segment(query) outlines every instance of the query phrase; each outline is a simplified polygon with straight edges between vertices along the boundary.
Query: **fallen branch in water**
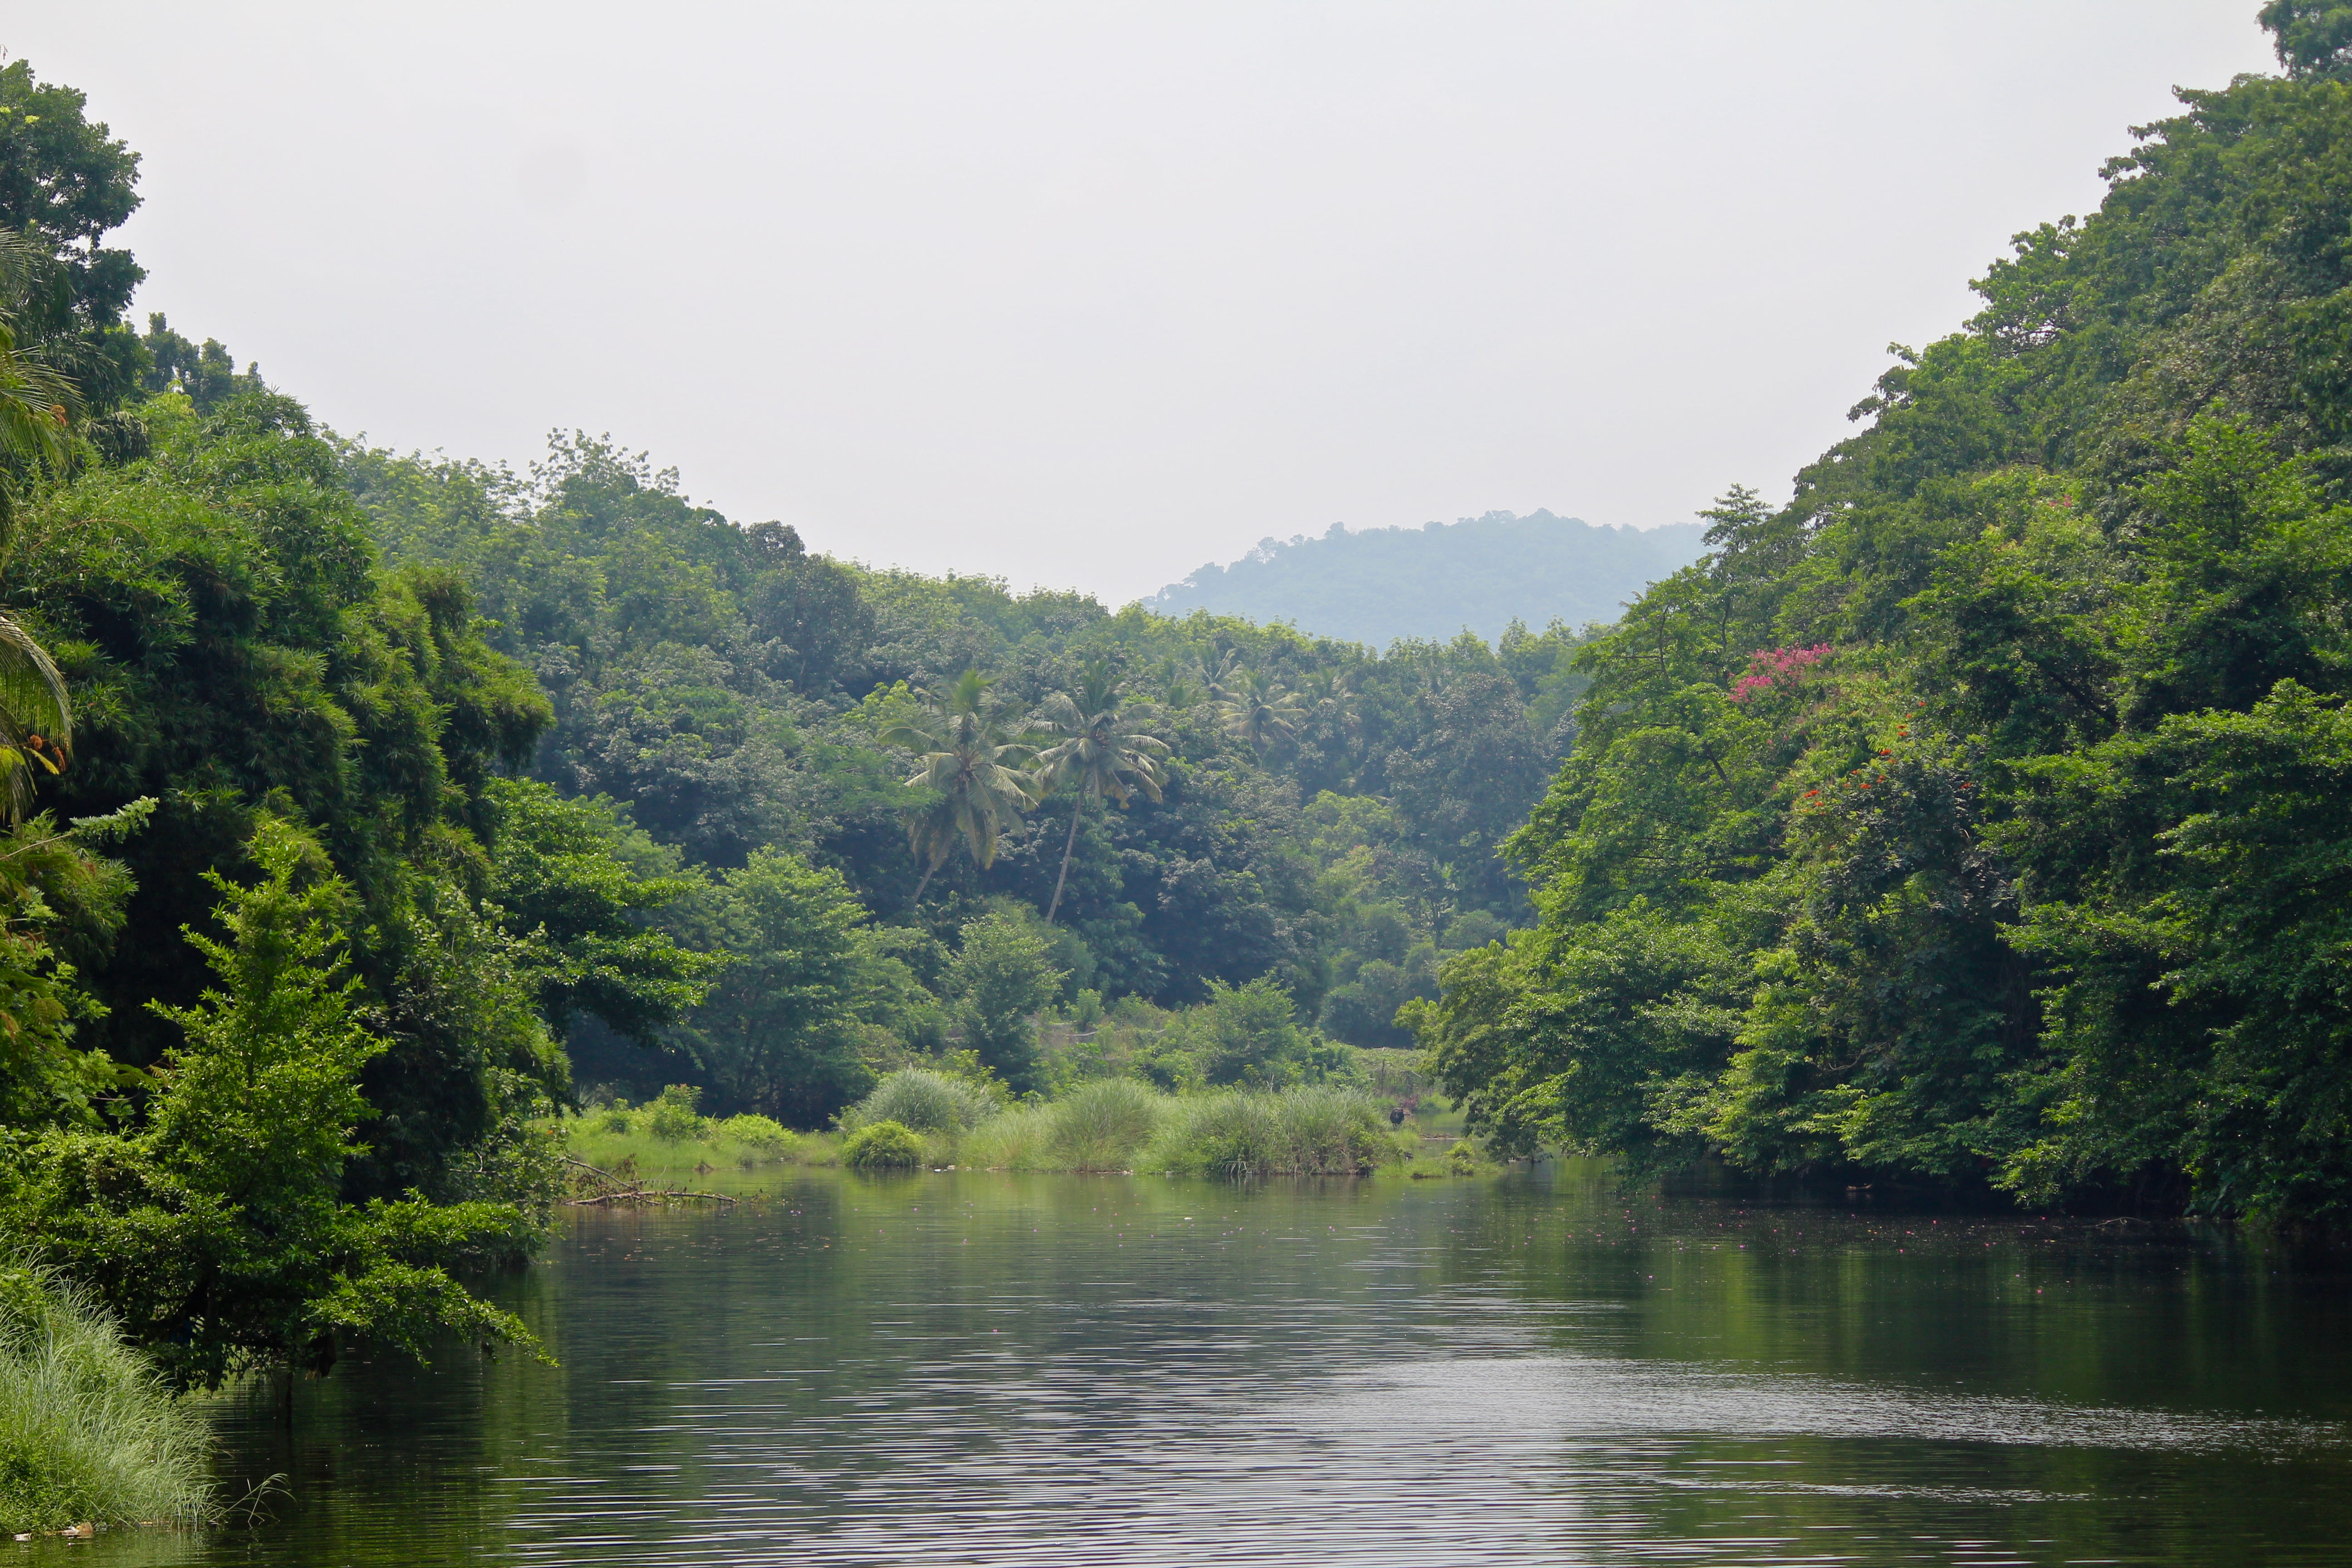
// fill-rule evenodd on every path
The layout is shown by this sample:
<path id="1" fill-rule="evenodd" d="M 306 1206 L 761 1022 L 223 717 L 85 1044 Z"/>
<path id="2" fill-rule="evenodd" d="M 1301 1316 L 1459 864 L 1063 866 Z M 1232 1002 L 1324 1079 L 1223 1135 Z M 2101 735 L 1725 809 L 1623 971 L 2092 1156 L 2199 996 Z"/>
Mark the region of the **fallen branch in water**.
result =
<path id="1" fill-rule="evenodd" d="M 565 1199 L 566 1206 L 647 1206 L 681 1202 L 705 1201 L 730 1205 L 738 1201 L 731 1195 L 677 1188 L 651 1188 L 640 1180 L 604 1170 L 567 1154 L 558 1157 L 589 1180 L 574 1175 L 572 1184 L 576 1195 Z"/>

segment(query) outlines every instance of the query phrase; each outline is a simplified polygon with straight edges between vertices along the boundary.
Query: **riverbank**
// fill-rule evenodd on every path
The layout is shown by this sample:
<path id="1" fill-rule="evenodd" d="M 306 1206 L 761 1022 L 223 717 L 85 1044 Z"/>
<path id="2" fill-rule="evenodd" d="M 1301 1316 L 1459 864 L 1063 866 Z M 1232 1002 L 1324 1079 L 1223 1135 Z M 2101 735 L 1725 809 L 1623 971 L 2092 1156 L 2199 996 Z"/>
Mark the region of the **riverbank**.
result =
<path id="1" fill-rule="evenodd" d="M 1053 1100 L 1015 1103 L 991 1084 L 926 1068 L 889 1073 L 866 1099 L 844 1112 L 835 1132 L 795 1132 L 761 1117 L 705 1118 L 695 1115 L 690 1093 L 674 1089 L 648 1106 L 599 1105 L 561 1122 L 568 1155 L 604 1175 L 676 1190 L 727 1184 L 730 1177 L 783 1167 L 849 1165 L 866 1169 L 959 1168 L 1034 1173 L 1131 1173 L 1246 1176 L 1391 1173 L 1417 1178 L 1460 1176 L 1488 1167 L 1460 1133 L 1460 1117 L 1429 1103 L 1392 1125 L 1391 1102 L 1352 1085 L 1321 1085 L 1171 1094 L 1133 1079 L 1095 1079 Z"/>
<path id="2" fill-rule="evenodd" d="M 70 1530 L 147 1523 L 194 1524 L 212 1520 L 219 1510 L 207 1476 L 212 1437 L 203 1417 L 165 1389 L 144 1357 L 123 1342 L 116 1324 L 86 1292 L 42 1268 L 0 1262 L 0 1536 L 20 1538 Z"/>

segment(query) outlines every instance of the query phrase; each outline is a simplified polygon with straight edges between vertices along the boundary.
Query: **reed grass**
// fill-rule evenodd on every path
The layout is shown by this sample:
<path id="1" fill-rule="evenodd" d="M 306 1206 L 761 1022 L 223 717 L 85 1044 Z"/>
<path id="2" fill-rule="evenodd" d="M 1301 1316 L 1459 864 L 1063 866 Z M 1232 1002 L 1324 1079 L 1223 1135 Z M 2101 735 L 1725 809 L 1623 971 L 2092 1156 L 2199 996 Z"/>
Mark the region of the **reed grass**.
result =
<path id="1" fill-rule="evenodd" d="M 57 1531 L 77 1524 L 203 1523 L 220 1512 L 207 1476 L 212 1440 L 203 1417 L 166 1390 L 145 1358 L 122 1341 L 116 1322 L 89 1294 L 46 1268 L 0 1260 L 0 1532 Z"/>
<path id="2" fill-rule="evenodd" d="M 1383 1106 L 1370 1095 L 1350 1088 L 1323 1085 L 1297 1087 L 1272 1093 L 1239 1090 L 1180 1099 L 1143 1157 L 1143 1166 L 1157 1170 L 1224 1175 L 1322 1174 L 1369 1171 L 1402 1159 L 1403 1151 L 1386 1125 Z"/>
<path id="3" fill-rule="evenodd" d="M 1169 1100 L 1148 1085 L 1131 1079 L 1106 1079 L 1086 1083 L 1052 1104 L 1046 1150 L 1056 1169 L 1083 1172 L 1131 1169 L 1139 1152 L 1150 1143 L 1166 1117 Z"/>
<path id="4" fill-rule="evenodd" d="M 1059 1169 L 1052 1152 L 1055 1116 L 1053 1105 L 1027 1105 L 1012 1108 L 979 1125 L 959 1141 L 954 1150 L 954 1163 L 988 1169 L 1020 1171 L 1045 1171 Z"/>
<path id="5" fill-rule="evenodd" d="M 1361 1090 L 1334 1086 L 1308 1086 L 1278 1091 L 1234 1090 L 1188 1096 L 1169 1095 L 1132 1079 L 1104 1079 L 1084 1083 L 1059 1100 L 1012 1108 L 979 1124 L 952 1143 L 953 1163 L 971 1167 L 1035 1172 L 1152 1171 L 1238 1175 L 1341 1173 L 1372 1170 L 1404 1158 L 1403 1141 L 1388 1131 L 1383 1104 Z"/>
<path id="6" fill-rule="evenodd" d="M 562 1121 L 565 1152 L 605 1171 L 625 1170 L 641 1179 L 670 1181 L 720 1170 L 751 1171 L 781 1165 L 828 1165 L 838 1162 L 837 1141 L 829 1135 L 792 1131 L 766 1117 L 748 1116 L 706 1121 L 698 1135 L 683 1140 L 666 1139 L 634 1126 L 625 1131 L 613 1130 L 603 1118 L 593 1114 Z"/>
<path id="7" fill-rule="evenodd" d="M 862 1125 L 887 1121 L 925 1133 L 965 1131 L 999 1112 L 1000 1103 L 982 1084 L 923 1068 L 903 1068 L 887 1074 L 866 1098 L 841 1118 L 843 1126 L 853 1131 Z"/>

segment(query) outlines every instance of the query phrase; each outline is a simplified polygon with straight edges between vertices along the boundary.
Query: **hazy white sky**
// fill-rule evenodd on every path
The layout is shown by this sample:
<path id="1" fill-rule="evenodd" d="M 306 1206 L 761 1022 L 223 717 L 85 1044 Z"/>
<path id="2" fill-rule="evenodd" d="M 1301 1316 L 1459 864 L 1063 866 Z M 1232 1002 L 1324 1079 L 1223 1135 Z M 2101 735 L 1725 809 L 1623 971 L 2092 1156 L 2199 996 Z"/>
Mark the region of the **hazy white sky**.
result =
<path id="1" fill-rule="evenodd" d="M 125 232 L 151 274 L 138 305 L 227 344 L 336 427 L 390 445 L 527 463 L 553 426 L 604 431 L 681 469 L 685 489 L 741 521 L 788 520 L 817 547 L 882 564 L 987 572 L 1128 600 L 1273 535 L 1535 509 L 1638 526 L 1684 518 L 1735 480 L 1782 495 L 1793 468 L 1835 439 L 1895 341 L 1932 339 L 1970 312 L 1967 283 L 2020 227 L 2096 205 L 2098 163 L 2172 105 L 2168 89 L 2272 68 L 2252 0 L 1689 0 L 1619 4 L 789 4 L 75 3 L 7 7 L 0 46 L 89 94 L 92 110 L 143 153 L 145 205 Z"/>

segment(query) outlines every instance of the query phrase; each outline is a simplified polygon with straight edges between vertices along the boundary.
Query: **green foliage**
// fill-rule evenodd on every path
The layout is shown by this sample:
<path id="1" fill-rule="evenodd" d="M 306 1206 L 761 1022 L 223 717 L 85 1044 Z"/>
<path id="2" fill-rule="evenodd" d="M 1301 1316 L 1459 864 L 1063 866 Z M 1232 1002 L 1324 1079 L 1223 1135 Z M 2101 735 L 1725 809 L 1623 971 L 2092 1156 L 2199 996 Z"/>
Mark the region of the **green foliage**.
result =
<path id="1" fill-rule="evenodd" d="M 523 937 L 521 964 L 542 1016 L 560 1037 L 582 1014 L 593 1016 L 621 1036 L 648 1043 L 703 998 L 724 959 L 683 948 L 670 935 L 641 925 L 646 914 L 667 907 L 695 884 L 676 875 L 644 875 L 640 868 L 667 868 L 667 857 L 632 830 L 607 801 L 562 798 L 537 781 L 491 778 L 485 782 L 486 828 L 492 841 L 488 891 L 505 925 Z"/>
<path id="2" fill-rule="evenodd" d="M 864 1125 L 847 1137 L 842 1146 L 842 1163 L 852 1169 L 910 1169 L 922 1165 L 927 1152 L 920 1133 L 894 1121 L 885 1121 Z"/>
<path id="3" fill-rule="evenodd" d="M 675 1035 L 677 1044 L 731 1105 L 750 1107 L 799 1126 L 818 1125 L 873 1081 L 862 1053 L 873 1033 L 889 1037 L 889 1025 L 920 1010 L 919 987 L 908 966 L 865 929 L 866 915 L 840 873 L 785 853 L 760 849 L 741 868 L 727 871 L 691 912 L 696 941 L 728 960 L 707 1000 Z"/>
<path id="4" fill-rule="evenodd" d="M 1209 1001 L 1187 1016 L 1186 1044 L 1200 1062 L 1206 1082 L 1216 1085 L 1277 1085 L 1297 1076 L 1307 1042 L 1297 1022 L 1289 991 L 1272 976 L 1263 976 L 1236 987 L 1212 981 Z"/>
<path id="5" fill-rule="evenodd" d="M 663 1142 L 677 1143 L 701 1136 L 707 1129 L 707 1121 L 698 1111 L 699 1090 L 689 1085 L 671 1085 L 642 1110 L 641 1124 L 646 1131 Z"/>
<path id="6" fill-rule="evenodd" d="M 193 1526 L 212 1521 L 219 1511 L 208 1479 L 211 1440 L 201 1415 L 171 1395 L 145 1358 L 125 1342 L 115 1321 L 92 1295 L 47 1268 L 0 1262 L 0 1533 L 49 1532 L 84 1522 L 118 1525 L 167 1521 Z"/>
<path id="7" fill-rule="evenodd" d="M 919 1068 L 905 1068 L 887 1074 L 853 1110 L 856 1125 L 891 1121 L 921 1132 L 961 1131 L 974 1126 L 1001 1108 L 1001 1099 L 972 1079 Z"/>
<path id="8" fill-rule="evenodd" d="M 1050 942 L 1026 921 L 1010 911 L 998 910 L 964 925 L 961 945 L 948 970 L 948 990 L 964 1041 L 988 1068 L 1019 1094 L 1039 1088 L 1036 1077 L 1036 1015 L 1057 997 L 1064 973 L 1052 966 Z"/>
<path id="9" fill-rule="evenodd" d="M 18 310 L 20 331 L 62 351 L 54 357 L 76 384 L 77 400 L 102 412 L 114 406 L 131 387 L 138 363 L 138 345 L 120 325 L 122 310 L 145 274 L 128 251 L 102 246 L 101 238 L 135 211 L 138 154 L 85 115 L 86 96 L 70 87 L 38 81 L 26 60 L 0 64 L 0 230 L 13 231 L 55 260 Z"/>
<path id="10" fill-rule="evenodd" d="M 127 1135 L 77 1129 L 12 1137 L 0 1174 L 0 1234 L 92 1286 L 177 1383 L 211 1386 L 244 1369 L 282 1362 L 324 1371 L 346 1339 L 362 1338 L 419 1355 L 435 1336 L 452 1331 L 484 1344 L 533 1342 L 516 1318 L 467 1293 L 446 1266 L 526 1244 L 531 1222 L 511 1205 L 480 1202 L 437 1205 L 418 1194 L 354 1204 L 344 1194 L 344 1168 L 362 1150 L 352 1131 L 370 1111 L 358 1086 L 362 1068 L 388 1046 L 362 1021 L 342 927 L 353 900 L 313 838 L 265 817 L 250 847 L 261 879 L 248 888 L 215 875 L 223 939 L 190 932 L 217 981 L 194 1007 L 157 1007 L 185 1033 L 185 1044 L 170 1054 L 145 1126 Z"/>
<path id="11" fill-rule="evenodd" d="M 1165 1102 L 1150 1087 L 1133 1079 L 1102 1079 L 1082 1085 L 1055 1103 L 1047 1146 L 1057 1168 L 1079 1171 L 1127 1169 L 1158 1131 L 1165 1111 Z"/>
<path id="12" fill-rule="evenodd" d="M 1230 1091 L 1178 1100 L 1150 1148 L 1140 1156 L 1143 1168 L 1222 1175 L 1308 1174 L 1349 1173 L 1374 1169 L 1399 1157 L 1379 1102 L 1360 1090 L 1337 1086 L 1299 1086 L 1276 1092 Z"/>
<path id="13" fill-rule="evenodd" d="M 1985 310 L 1957 335 L 1902 358 L 1857 412 L 1872 423 L 1803 474 L 1793 503 L 1776 512 L 1738 490 L 1707 514 L 1709 556 L 1651 590 L 1575 658 L 1588 678 L 1574 750 L 1507 853 L 1533 885 L 1534 927 L 1445 961 L 1443 1000 L 1405 1009 L 1474 1126 L 1506 1152 L 1539 1142 L 1628 1157 L 1636 1170 L 1714 1153 L 1738 1168 L 2007 1189 L 2036 1204 L 2119 1201 L 2279 1218 L 2337 1216 L 2352 1203 L 2352 1041 L 2342 1025 L 2343 701 L 2352 694 L 2352 470 L 2340 442 L 2352 416 L 2343 314 L 2352 259 L 2322 235 L 2352 219 L 2352 89 L 2338 81 L 2339 8 L 2281 4 L 2264 11 L 2294 75 L 2199 93 L 2109 169 L 2110 195 L 2094 218 L 2033 230 L 1982 281 Z"/>

